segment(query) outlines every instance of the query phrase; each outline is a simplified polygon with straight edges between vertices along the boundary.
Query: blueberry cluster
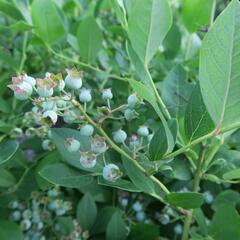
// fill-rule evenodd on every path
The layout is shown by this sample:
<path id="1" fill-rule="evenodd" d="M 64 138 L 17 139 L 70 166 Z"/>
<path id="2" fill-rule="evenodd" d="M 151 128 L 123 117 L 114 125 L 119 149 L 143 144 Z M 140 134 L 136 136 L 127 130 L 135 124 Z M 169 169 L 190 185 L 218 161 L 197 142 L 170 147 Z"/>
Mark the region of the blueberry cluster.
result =
<path id="1" fill-rule="evenodd" d="M 45 240 L 49 231 L 46 229 L 52 228 L 52 224 L 57 224 L 57 218 L 68 214 L 72 207 L 70 202 L 64 200 L 62 194 L 58 188 L 54 188 L 44 192 L 32 192 L 31 196 L 28 202 L 13 201 L 9 203 L 9 207 L 11 210 L 10 218 L 18 223 L 22 229 L 24 233 L 24 240 Z"/>
<path id="2" fill-rule="evenodd" d="M 96 166 L 98 155 L 105 153 L 111 146 L 107 144 L 105 137 L 95 134 L 96 126 L 86 117 L 87 107 L 92 100 L 92 89 L 83 88 L 83 80 L 82 82 L 83 73 L 75 68 L 70 70 L 66 69 L 67 74 L 64 80 L 62 73 L 56 74 L 50 73 L 46 73 L 44 78 L 34 78 L 25 74 L 12 78 L 12 84 L 8 86 L 14 91 L 15 97 L 20 100 L 24 100 L 29 99 L 33 102 L 34 106 L 30 111 L 25 113 L 23 124 L 23 128 L 26 128 L 25 135 L 28 137 L 38 137 L 42 138 L 42 146 L 43 150 L 50 151 L 55 147 L 51 140 L 51 131 L 49 131 L 51 126 L 57 124 L 59 117 L 67 124 L 75 123 L 80 125 L 80 135 L 91 138 L 91 149 L 86 152 L 81 151 L 81 142 L 72 137 L 66 138 L 64 143 L 66 150 L 70 153 L 79 152 L 79 162 L 82 167 L 88 169 Z M 107 119 L 114 119 L 115 112 L 121 112 L 126 121 L 130 121 L 137 117 L 136 109 L 140 107 L 143 103 L 136 93 L 131 94 L 127 99 L 127 103 L 114 109 L 111 108 L 111 101 L 113 98 L 113 94 L 110 88 L 102 90 L 101 96 L 106 106 L 98 107 L 98 120 L 96 124 L 101 127 L 103 122 Z M 129 137 L 125 131 L 120 128 L 115 131 L 112 136 L 114 144 L 121 144 L 131 152 L 133 152 L 133 158 L 136 158 L 139 152 L 147 147 L 153 136 L 150 132 L 147 125 L 143 125 L 138 128 L 137 133 Z M 108 163 L 103 169 L 103 178 L 108 181 L 115 182 L 122 174 L 118 166 L 112 163 Z M 17 137 L 23 134 L 22 128 L 16 128 L 11 133 L 12 137 Z"/>

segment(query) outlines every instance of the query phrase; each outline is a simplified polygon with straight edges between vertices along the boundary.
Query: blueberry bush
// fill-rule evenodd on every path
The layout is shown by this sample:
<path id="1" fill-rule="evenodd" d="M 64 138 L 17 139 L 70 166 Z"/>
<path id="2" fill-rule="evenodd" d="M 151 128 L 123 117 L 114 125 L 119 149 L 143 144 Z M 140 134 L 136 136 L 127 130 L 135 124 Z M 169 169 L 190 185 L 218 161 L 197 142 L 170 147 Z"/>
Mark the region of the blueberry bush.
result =
<path id="1" fill-rule="evenodd" d="M 240 240 L 240 44 L 240 0 L 7 0 L 0 0 L 0 206 L 0 240 L 82 240 L 86 239 L 99 240 L 178 240 Z"/>

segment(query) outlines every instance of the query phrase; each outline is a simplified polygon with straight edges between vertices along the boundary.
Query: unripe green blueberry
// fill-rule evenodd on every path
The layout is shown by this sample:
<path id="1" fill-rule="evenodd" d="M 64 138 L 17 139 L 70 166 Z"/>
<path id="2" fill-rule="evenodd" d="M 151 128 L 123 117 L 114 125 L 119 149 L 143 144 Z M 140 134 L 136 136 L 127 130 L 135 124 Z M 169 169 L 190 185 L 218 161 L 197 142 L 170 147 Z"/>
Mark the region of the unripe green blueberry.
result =
<path id="1" fill-rule="evenodd" d="M 31 221 L 29 219 L 26 219 L 22 220 L 20 224 L 24 231 L 25 231 L 31 228 Z"/>
<path id="2" fill-rule="evenodd" d="M 96 161 L 97 157 L 96 156 L 93 152 L 89 151 L 90 152 L 81 152 L 80 155 L 80 164 L 85 168 L 92 168 L 96 165 Z"/>
<path id="3" fill-rule="evenodd" d="M 210 191 L 207 191 L 203 193 L 203 195 L 204 199 L 207 204 L 211 204 L 213 201 L 213 196 Z"/>
<path id="4" fill-rule="evenodd" d="M 45 86 L 42 87 L 38 86 L 37 88 L 37 92 L 40 97 L 50 97 L 52 96 L 54 91 L 53 92 L 53 88 L 49 88 Z"/>
<path id="5" fill-rule="evenodd" d="M 37 224 L 37 228 L 38 230 L 42 230 L 44 226 L 43 222 L 38 222 Z"/>
<path id="6" fill-rule="evenodd" d="M 57 197 L 59 195 L 59 191 L 55 188 L 54 189 L 48 190 L 47 195 L 50 197 Z"/>
<path id="7" fill-rule="evenodd" d="M 33 90 L 32 91 L 32 86 L 30 84 L 26 82 L 23 82 L 18 84 L 13 88 L 14 90 L 14 96 L 19 100 L 25 100 L 29 98 L 32 94 Z"/>
<path id="8" fill-rule="evenodd" d="M 56 214 L 57 216 L 61 216 L 65 214 L 66 212 L 66 210 L 65 209 L 61 207 L 62 208 L 60 208 L 56 210 Z"/>
<path id="9" fill-rule="evenodd" d="M 177 223 L 174 227 L 174 231 L 176 235 L 181 235 L 183 231 L 182 225 L 178 224 Z"/>
<path id="10" fill-rule="evenodd" d="M 87 124 L 83 126 L 82 126 L 80 130 L 80 134 L 83 136 L 88 136 L 89 137 L 93 135 L 94 129 L 92 125 L 88 124 Z"/>
<path id="11" fill-rule="evenodd" d="M 84 103 L 90 102 L 92 100 L 91 91 L 90 89 L 82 89 L 79 95 L 79 100 Z"/>
<path id="12" fill-rule="evenodd" d="M 24 74 L 23 77 L 23 81 L 28 83 L 29 84 L 33 87 L 36 85 L 36 81 L 33 77 L 29 76 L 26 74 Z"/>
<path id="13" fill-rule="evenodd" d="M 104 89 L 102 92 L 102 97 L 104 100 L 108 100 L 109 98 L 109 100 L 113 98 L 113 95 L 111 89 L 110 88 L 108 89 Z"/>
<path id="14" fill-rule="evenodd" d="M 136 220 L 139 222 L 141 222 L 145 220 L 145 213 L 141 211 L 139 212 L 137 212 L 136 215 Z"/>
<path id="15" fill-rule="evenodd" d="M 103 169 L 103 178 L 108 181 L 113 182 L 114 182 L 122 175 L 120 170 L 118 166 L 114 164 L 110 164 L 106 165 Z"/>
<path id="16" fill-rule="evenodd" d="M 8 206 L 10 207 L 8 208 L 15 209 L 19 207 L 19 202 L 17 201 L 11 201 Z"/>
<path id="17" fill-rule="evenodd" d="M 72 70 L 68 71 L 67 70 L 68 74 L 65 79 L 65 83 L 68 88 L 75 90 L 80 89 L 82 86 L 82 80 L 80 72 L 77 72 L 76 68 L 75 70 L 74 68 L 72 72 Z"/>
<path id="18" fill-rule="evenodd" d="M 134 94 L 136 93 L 132 94 L 128 97 L 127 101 L 128 105 L 128 107 L 132 109 L 136 107 L 140 102 L 136 94 Z"/>
<path id="19" fill-rule="evenodd" d="M 30 219 L 32 217 L 32 213 L 29 209 L 25 209 L 27 210 L 23 211 L 22 216 L 24 219 Z"/>
<path id="20" fill-rule="evenodd" d="M 66 110 L 65 112 L 64 110 L 64 114 L 63 118 L 64 122 L 70 124 L 77 120 L 78 119 L 78 115 L 76 111 L 74 110 Z"/>
<path id="21" fill-rule="evenodd" d="M 126 140 L 127 136 L 126 132 L 120 129 L 119 130 L 113 133 L 113 140 L 117 143 L 122 143 Z"/>
<path id="22" fill-rule="evenodd" d="M 128 199 L 124 198 L 120 200 L 120 202 L 121 206 L 125 208 L 126 206 L 127 208 L 128 203 Z"/>
<path id="23" fill-rule="evenodd" d="M 12 214 L 12 219 L 15 221 L 19 221 L 21 218 L 21 212 L 17 210 L 18 211 L 14 211 Z"/>
<path id="24" fill-rule="evenodd" d="M 49 110 L 47 112 L 46 110 L 43 114 L 43 118 L 45 118 L 50 119 L 53 124 L 56 124 L 58 117 L 57 113 L 55 111 Z"/>
<path id="25" fill-rule="evenodd" d="M 47 139 L 43 141 L 42 144 L 42 148 L 43 150 L 50 151 L 54 149 L 54 146 L 51 140 Z"/>
<path id="26" fill-rule="evenodd" d="M 17 138 L 21 136 L 22 136 L 23 132 L 22 129 L 17 127 L 17 128 L 12 129 L 11 133 L 10 131 L 10 136 L 13 138 Z"/>
<path id="27" fill-rule="evenodd" d="M 134 111 L 129 108 L 127 108 L 124 112 L 124 116 L 127 121 L 130 121 L 134 119 L 135 117 Z"/>
<path id="28" fill-rule="evenodd" d="M 142 127 L 141 125 L 137 131 L 138 135 L 140 136 L 147 137 L 149 135 L 149 131 L 147 126 L 143 125 Z"/>
<path id="29" fill-rule="evenodd" d="M 170 219 L 169 215 L 165 214 L 161 214 L 159 217 L 159 222 L 160 220 L 161 224 L 165 225 L 169 224 L 170 220 Z"/>
<path id="30" fill-rule="evenodd" d="M 25 133 L 27 137 L 33 138 L 32 137 L 36 136 L 36 129 L 32 127 L 31 127 L 27 129 L 26 129 Z"/>
<path id="31" fill-rule="evenodd" d="M 108 148 L 104 138 L 100 136 L 96 135 L 98 136 L 96 136 L 92 139 L 91 146 L 92 152 L 96 154 L 100 154 L 105 152 Z"/>
<path id="32" fill-rule="evenodd" d="M 132 207 L 135 212 L 143 211 L 142 210 L 142 204 L 138 201 L 136 201 L 133 205 Z"/>
<path id="33" fill-rule="evenodd" d="M 79 150 L 80 148 L 80 142 L 73 138 L 69 138 L 65 139 L 65 143 L 64 141 L 65 146 L 69 152 L 75 152 Z"/>
<path id="34" fill-rule="evenodd" d="M 43 102 L 42 105 L 43 111 L 54 110 L 56 105 L 56 102 L 54 101 L 45 101 L 47 102 Z"/>

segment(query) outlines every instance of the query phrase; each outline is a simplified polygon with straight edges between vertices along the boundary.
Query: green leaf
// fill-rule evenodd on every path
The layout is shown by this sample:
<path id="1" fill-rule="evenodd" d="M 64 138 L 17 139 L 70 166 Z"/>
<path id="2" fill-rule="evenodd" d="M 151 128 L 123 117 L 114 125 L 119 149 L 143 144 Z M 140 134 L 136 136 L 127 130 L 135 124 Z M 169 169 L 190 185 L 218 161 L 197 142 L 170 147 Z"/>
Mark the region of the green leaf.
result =
<path id="1" fill-rule="evenodd" d="M 122 217 L 122 212 L 120 211 L 116 211 L 112 216 L 112 217 L 107 226 L 106 233 L 106 240 L 125 240 L 127 234 L 126 225 Z"/>
<path id="2" fill-rule="evenodd" d="M 4 29 L 9 30 L 7 29 L 18 31 L 30 31 L 35 27 L 31 25 L 30 25 L 24 21 L 22 20 L 19 21 L 8 26 L 0 25 L 0 29 Z"/>
<path id="3" fill-rule="evenodd" d="M 182 66 L 178 65 L 172 69 L 167 75 L 163 82 L 162 89 L 162 97 L 164 101 L 172 116 L 177 117 L 178 119 L 184 116 L 185 110 L 194 87 L 194 84 L 188 82 L 188 75 L 186 71 Z"/>
<path id="4" fill-rule="evenodd" d="M 140 190 L 149 194 L 154 194 L 155 192 L 154 188 L 154 184 L 150 179 L 137 169 L 135 165 L 124 157 L 122 157 L 123 165 L 127 173 L 127 174 L 136 187 L 140 189 Z"/>
<path id="5" fill-rule="evenodd" d="M 78 28 L 77 35 L 77 39 L 80 50 L 80 55 L 84 61 L 89 62 L 94 62 L 100 49 L 102 45 L 103 37 L 99 27 L 96 21 L 93 17 L 90 16 L 83 20 L 80 24 Z"/>
<path id="6" fill-rule="evenodd" d="M 129 15 L 128 26 L 128 34 L 133 48 L 143 63 L 148 63 L 155 54 L 158 48 L 162 42 L 170 28 L 172 23 L 172 14 L 167 0 L 132 0 L 132 5 L 131 10 L 128 15 Z"/>
<path id="7" fill-rule="evenodd" d="M 123 190 L 130 192 L 140 192 L 140 190 L 136 187 L 131 182 L 124 179 L 118 179 L 114 182 L 113 183 L 105 180 L 103 177 L 98 177 L 98 184 L 107 186 Z"/>
<path id="8" fill-rule="evenodd" d="M 207 235 L 208 233 L 208 227 L 206 221 L 206 217 L 205 217 L 203 212 L 202 209 L 198 208 L 200 209 L 194 209 L 193 214 L 194 218 L 195 218 L 200 230 L 203 235 Z"/>
<path id="9" fill-rule="evenodd" d="M 58 9 L 53 0 L 34 0 L 33 4 L 32 5 L 32 20 L 35 27 L 36 25 L 35 32 L 39 38 L 41 38 L 46 44 L 51 45 L 57 42 L 63 38 L 64 38 L 65 34 L 65 27 L 63 19 L 61 17 L 60 13 L 60 9 Z"/>
<path id="10" fill-rule="evenodd" d="M 16 179 L 15 178 L 12 174 L 12 173 L 4 169 L 0 169 L 0 187 L 3 187 L 7 188 L 12 186 L 16 183 Z"/>
<path id="11" fill-rule="evenodd" d="M 19 145 L 16 141 L 12 140 L 7 140 L 9 141 L 5 141 L 1 143 L 0 144 L 0 165 L 1 165 L 9 161 L 11 158 L 16 152 L 19 147 Z"/>
<path id="12" fill-rule="evenodd" d="M 236 169 L 235 169 L 225 173 L 223 176 L 223 179 L 228 180 L 240 179 L 240 168 Z"/>
<path id="13" fill-rule="evenodd" d="M 8 52 L 3 49 L 0 49 L 0 61 L 2 64 L 6 64 L 10 67 L 15 70 L 18 69 L 18 65 L 15 60 Z"/>
<path id="14" fill-rule="evenodd" d="M 0 1 L 0 12 L 1 12 L 14 19 L 18 20 L 22 20 L 23 18 L 23 17 L 20 11 L 15 5 L 14 3 L 11 3 L 7 1 L 1 0 Z"/>
<path id="15" fill-rule="evenodd" d="M 56 128 L 51 130 L 51 138 L 52 140 L 55 144 L 59 152 L 65 161 L 72 166 L 73 166 L 80 169 L 91 172 L 102 172 L 103 167 L 103 163 L 100 158 L 100 157 L 97 158 L 97 162 L 94 168 L 88 169 L 83 168 L 80 163 L 80 156 L 79 152 L 77 152 L 69 153 L 65 146 L 64 142 L 66 138 L 74 138 L 79 141 L 81 145 L 80 148 L 81 151 L 87 151 L 91 149 L 91 141 L 89 137 L 82 136 L 79 131 L 73 129 L 67 128 Z"/>
<path id="16" fill-rule="evenodd" d="M 240 123 L 240 110 L 239 112 L 240 104 L 239 98 L 240 78 L 239 70 L 240 66 L 240 21 L 239 23 L 240 15 L 240 2 L 237 0 L 233 0 L 217 19 L 212 27 L 203 40 L 200 56 L 200 83 L 203 99 L 210 115 L 218 128 L 228 128 Z"/>
<path id="17" fill-rule="evenodd" d="M 77 209 L 77 218 L 80 224 L 81 228 L 83 228 L 83 230 L 90 230 L 95 222 L 97 215 L 97 207 L 95 202 L 91 194 L 87 193 L 83 197 L 78 204 Z"/>
<path id="18" fill-rule="evenodd" d="M 149 149 L 149 153 L 152 161 L 159 160 L 161 160 L 162 157 L 173 150 L 175 144 L 178 131 L 178 123 L 176 119 L 171 119 L 168 124 L 171 131 L 173 137 L 173 141 L 171 145 L 168 144 L 167 135 L 167 134 L 164 127 L 162 123 L 160 124 L 160 128 L 156 131 L 150 143 Z"/>
<path id="19" fill-rule="evenodd" d="M 35 178 L 38 185 L 41 189 L 41 190 L 45 190 L 53 186 L 55 185 L 51 183 L 41 176 L 39 173 L 43 168 L 49 165 L 54 163 L 58 163 L 60 160 L 60 156 L 58 152 L 55 151 L 50 153 L 39 162 L 35 169 Z"/>
<path id="20" fill-rule="evenodd" d="M 106 206 L 106 207 L 100 209 L 100 211 L 98 213 L 97 218 L 93 227 L 91 231 L 92 232 L 95 234 L 102 233 L 106 232 L 106 229 L 112 217 L 116 211 L 119 211 L 119 209 L 115 207 L 110 206 Z"/>
<path id="21" fill-rule="evenodd" d="M 210 230 L 211 236 L 215 239 L 219 240 L 240 239 L 240 217 L 236 209 L 233 207 L 229 205 L 223 205 L 222 207 L 217 210 L 213 217 Z"/>
<path id="22" fill-rule="evenodd" d="M 132 79 L 129 79 L 128 81 L 134 90 L 138 95 L 138 96 L 142 98 L 151 104 L 154 109 L 158 115 L 162 122 L 166 135 L 167 140 L 167 144 L 169 147 L 174 145 L 175 144 L 174 137 L 164 117 L 160 108 L 159 108 L 155 94 L 152 89 L 152 88 L 139 82 Z"/>
<path id="23" fill-rule="evenodd" d="M 130 230 L 130 233 L 128 237 L 128 240 L 137 240 L 135 239 L 142 240 L 157 240 L 160 235 L 160 231 L 159 226 L 151 224 L 139 223 L 140 224 L 132 225 L 132 226 Z"/>
<path id="24" fill-rule="evenodd" d="M 214 124 L 206 108 L 201 95 L 199 84 L 198 84 L 193 91 L 185 112 L 184 124 L 186 136 L 190 142 L 207 134 L 213 131 L 214 129 Z"/>
<path id="25" fill-rule="evenodd" d="M 171 59 L 175 58 L 181 48 L 181 33 L 179 27 L 174 22 L 166 37 L 163 42 L 164 54 L 165 55 L 167 59 Z"/>
<path id="26" fill-rule="evenodd" d="M 212 205 L 212 207 L 216 212 L 221 206 L 226 205 L 230 205 L 234 207 L 239 203 L 240 203 L 240 193 L 236 191 L 231 190 L 227 190 L 218 194 L 216 198 L 215 197 L 214 201 Z"/>
<path id="27" fill-rule="evenodd" d="M 182 17 L 184 25 L 185 25 L 189 32 L 193 33 L 202 28 L 208 26 L 209 22 L 210 22 L 212 9 L 213 4 L 213 0 L 183 0 L 182 9 Z"/>
<path id="28" fill-rule="evenodd" d="M 191 192 L 187 192 L 183 193 L 171 193 L 166 195 L 165 198 L 167 202 L 173 205 L 184 208 L 188 209 L 192 209 L 199 208 L 203 203 L 203 195 L 199 193 Z"/>
<path id="29" fill-rule="evenodd" d="M 40 170 L 39 174 L 48 181 L 56 185 L 71 188 L 80 188 L 81 186 L 85 186 L 92 182 L 94 178 L 90 175 L 85 175 L 78 170 L 76 170 L 63 163 L 55 163 L 45 167 L 41 170 Z"/>
<path id="30" fill-rule="evenodd" d="M 16 223 L 6 220 L 4 220 L 0 219 L 0 239 L 5 240 L 23 240 L 23 235 L 19 227 Z"/>

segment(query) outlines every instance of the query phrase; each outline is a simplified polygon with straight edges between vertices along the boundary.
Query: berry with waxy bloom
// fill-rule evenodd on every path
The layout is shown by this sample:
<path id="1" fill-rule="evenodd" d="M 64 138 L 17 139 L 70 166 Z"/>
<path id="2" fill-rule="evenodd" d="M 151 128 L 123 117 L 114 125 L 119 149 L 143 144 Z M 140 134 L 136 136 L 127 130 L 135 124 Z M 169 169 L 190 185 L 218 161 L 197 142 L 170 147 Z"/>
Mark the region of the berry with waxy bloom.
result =
<path id="1" fill-rule="evenodd" d="M 79 150 L 80 146 L 80 142 L 73 138 L 66 138 L 64 142 L 65 146 L 69 152 L 75 152 Z"/>
<path id="2" fill-rule="evenodd" d="M 13 138 L 17 138 L 21 136 L 23 133 L 22 129 L 17 127 L 11 130 L 13 131 L 10 132 L 10 136 Z"/>
<path id="3" fill-rule="evenodd" d="M 82 72 L 77 70 L 75 67 L 70 70 L 66 69 L 67 75 L 65 79 L 65 83 L 68 88 L 75 90 L 80 89 L 82 86 Z"/>
<path id="4" fill-rule="evenodd" d="M 30 76 L 29 77 L 26 73 L 22 75 L 22 77 L 23 81 L 27 82 L 29 84 L 33 87 L 36 85 L 36 81 L 35 78 L 34 78 Z"/>
<path id="5" fill-rule="evenodd" d="M 149 131 L 147 126 L 143 125 L 142 126 L 141 125 L 137 131 L 138 135 L 145 137 L 147 137 L 149 135 Z"/>
<path id="6" fill-rule="evenodd" d="M 92 100 L 91 91 L 90 89 L 82 89 L 79 95 L 79 100 L 84 103 L 90 102 Z"/>
<path id="7" fill-rule="evenodd" d="M 122 174 L 118 166 L 114 164 L 107 164 L 103 169 L 103 178 L 108 181 L 113 182 L 114 182 L 119 178 L 123 175 Z"/>
<path id="8" fill-rule="evenodd" d="M 37 93 L 38 93 L 40 97 L 48 97 L 52 96 L 54 91 L 53 88 L 57 86 L 57 82 L 56 82 L 49 76 L 48 76 L 43 79 L 37 79 Z"/>
<path id="9" fill-rule="evenodd" d="M 56 102 L 54 101 L 45 101 L 47 102 L 43 102 L 42 105 L 43 111 L 52 110 L 54 110 L 56 105 Z"/>
<path id="10" fill-rule="evenodd" d="M 85 168 L 93 168 L 96 164 L 97 157 L 93 152 L 89 151 L 87 152 L 81 152 L 80 155 L 80 164 Z"/>
<path id="11" fill-rule="evenodd" d="M 139 212 L 142 211 L 142 204 L 138 201 L 136 201 L 133 205 L 132 207 L 135 212 Z"/>
<path id="12" fill-rule="evenodd" d="M 92 139 L 91 146 L 92 152 L 96 154 L 100 154 L 105 152 L 108 148 L 104 138 L 98 135 L 97 135 Z"/>
<path id="13" fill-rule="evenodd" d="M 89 137 L 93 135 L 94 129 L 92 125 L 88 124 L 87 124 L 83 126 L 82 126 L 80 130 L 80 134 L 83 136 L 88 136 Z"/>
<path id="14" fill-rule="evenodd" d="M 32 225 L 30 220 L 29 219 L 26 219 L 22 220 L 20 224 L 24 231 L 25 229 L 25 231 L 29 229 L 30 229 L 31 225 Z"/>
<path id="15" fill-rule="evenodd" d="M 145 213 L 142 211 L 138 212 L 136 214 L 136 220 L 139 222 L 141 222 L 145 220 Z"/>
<path id="16" fill-rule="evenodd" d="M 56 124 L 58 117 L 57 113 L 55 111 L 49 110 L 47 112 L 46 110 L 43 114 L 43 118 L 48 119 L 50 119 L 53 124 Z"/>
<path id="17" fill-rule="evenodd" d="M 135 116 L 134 111 L 129 108 L 127 108 L 124 112 L 124 116 L 127 121 L 130 121 L 135 118 Z"/>
<path id="18" fill-rule="evenodd" d="M 28 82 L 23 81 L 22 76 L 17 76 L 19 77 L 12 77 L 12 84 L 7 86 L 14 91 L 14 96 L 19 100 L 25 100 L 29 98 L 33 92 L 32 87 Z"/>
<path id="19" fill-rule="evenodd" d="M 128 107 L 132 109 L 136 107 L 140 102 L 139 98 L 137 97 L 136 93 L 134 93 L 130 95 L 127 100 L 128 106 Z"/>
<path id="20" fill-rule="evenodd" d="M 71 110 L 68 110 L 64 111 L 63 119 L 65 123 L 71 124 L 72 123 L 76 121 L 79 117 L 79 112 L 75 109 Z"/>
<path id="21" fill-rule="evenodd" d="M 102 97 L 104 100 L 108 100 L 109 98 L 109 100 L 113 98 L 113 96 L 112 92 L 110 88 L 106 89 L 105 88 L 102 92 Z"/>
<path id="22" fill-rule="evenodd" d="M 126 132 L 120 129 L 119 130 L 113 133 L 113 140 L 117 143 L 122 143 L 127 139 L 127 135 Z"/>
<path id="23" fill-rule="evenodd" d="M 51 140 L 47 139 L 45 139 L 42 143 L 42 149 L 48 151 L 50 151 L 54 149 L 54 145 Z"/>

